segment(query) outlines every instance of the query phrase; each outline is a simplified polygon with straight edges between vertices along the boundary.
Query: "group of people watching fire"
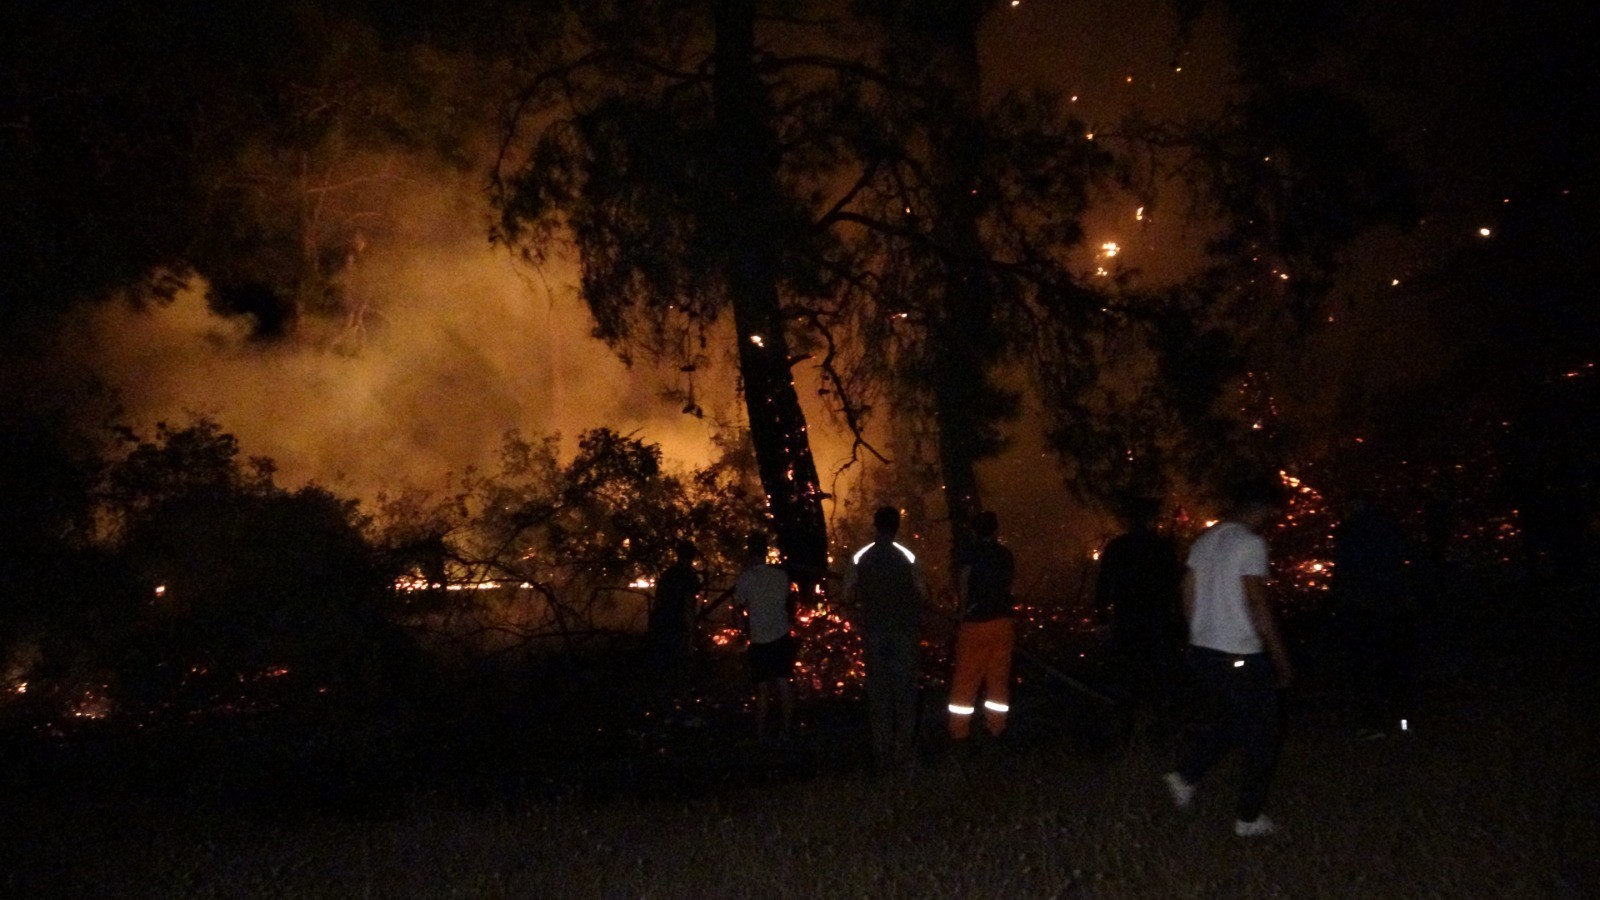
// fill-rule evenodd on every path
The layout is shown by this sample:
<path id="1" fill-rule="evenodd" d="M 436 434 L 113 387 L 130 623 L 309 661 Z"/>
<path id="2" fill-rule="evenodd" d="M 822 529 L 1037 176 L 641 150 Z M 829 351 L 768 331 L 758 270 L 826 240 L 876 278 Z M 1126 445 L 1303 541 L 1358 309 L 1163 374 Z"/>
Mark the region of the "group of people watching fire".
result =
<path id="1" fill-rule="evenodd" d="M 1095 605 L 1109 625 L 1108 689 L 1121 709 L 1175 731 L 1175 763 L 1161 779 L 1176 808 L 1189 809 L 1201 780 L 1231 751 L 1238 750 L 1239 772 L 1234 832 L 1243 838 L 1271 834 L 1276 826 L 1264 812 L 1279 745 L 1279 693 L 1294 680 L 1293 666 L 1268 596 L 1268 546 L 1263 532 L 1287 507 L 1281 483 L 1273 478 L 1235 484 L 1224 515 L 1196 538 L 1180 564 L 1177 542 L 1157 528 L 1158 500 L 1137 500 L 1126 509 L 1127 532 L 1107 543 L 1100 556 Z M 885 505 L 873 515 L 874 539 L 850 555 L 833 598 L 862 638 L 871 755 L 876 771 L 903 772 L 916 761 L 924 616 L 931 606 L 929 587 L 913 551 L 897 541 L 901 511 Z M 977 514 L 956 560 L 953 670 L 949 673 L 945 729 L 954 752 L 966 756 L 976 740 L 996 744 L 1006 733 L 1011 707 L 1012 662 L 1016 651 L 1015 558 L 999 539 L 999 520 L 993 511 Z M 749 665 L 756 692 L 756 727 L 759 740 L 789 741 L 794 727 L 794 691 L 791 678 L 796 659 L 791 578 L 770 556 L 766 536 L 753 533 L 731 597 L 745 615 Z M 1345 593 L 1365 608 L 1381 608 L 1399 592 L 1398 532 L 1359 505 L 1340 531 Z M 683 546 L 677 562 L 659 581 L 651 629 L 670 620 L 667 636 L 682 651 L 701 584 L 692 569 L 693 547 Z M 1351 642 L 1375 660 L 1370 647 L 1381 639 L 1380 629 L 1367 629 Z M 676 662 L 664 670 L 678 678 Z M 1185 712 L 1188 728 L 1175 728 Z M 1374 723 L 1394 713 L 1385 708 Z"/>

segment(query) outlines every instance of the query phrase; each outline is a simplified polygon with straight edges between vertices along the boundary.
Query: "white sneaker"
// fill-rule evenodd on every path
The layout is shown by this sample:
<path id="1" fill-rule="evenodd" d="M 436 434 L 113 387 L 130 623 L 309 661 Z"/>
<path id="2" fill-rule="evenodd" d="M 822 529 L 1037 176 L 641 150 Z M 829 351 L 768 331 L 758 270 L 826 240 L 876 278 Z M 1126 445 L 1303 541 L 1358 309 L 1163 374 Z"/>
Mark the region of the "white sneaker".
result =
<path id="1" fill-rule="evenodd" d="M 1252 821 L 1236 820 L 1234 827 L 1235 834 L 1240 837 L 1259 837 L 1273 834 L 1276 829 L 1271 819 L 1266 815 L 1262 814 Z"/>
<path id="2" fill-rule="evenodd" d="M 1191 806 L 1195 792 L 1195 786 L 1187 783 L 1177 771 L 1164 774 L 1163 779 L 1175 807 L 1179 809 L 1187 809 Z"/>

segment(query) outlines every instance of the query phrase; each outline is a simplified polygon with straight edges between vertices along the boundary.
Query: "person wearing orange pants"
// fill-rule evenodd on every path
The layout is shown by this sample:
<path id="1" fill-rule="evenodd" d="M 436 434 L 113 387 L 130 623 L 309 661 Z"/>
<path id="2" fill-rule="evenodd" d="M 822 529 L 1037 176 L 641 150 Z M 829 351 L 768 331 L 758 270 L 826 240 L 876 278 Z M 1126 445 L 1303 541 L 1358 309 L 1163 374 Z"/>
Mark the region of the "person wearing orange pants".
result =
<path id="1" fill-rule="evenodd" d="M 1008 616 L 985 621 L 963 622 L 959 625 L 956 640 L 956 660 L 949 698 L 949 734 L 954 740 L 964 740 L 969 737 L 980 688 L 984 696 L 983 704 L 985 728 L 990 735 L 999 736 L 1005 731 L 1009 709 L 1010 670 L 1015 638 L 1015 621 Z"/>
<path id="2" fill-rule="evenodd" d="M 961 604 L 955 651 L 955 663 L 948 704 L 950 737 L 957 742 L 969 738 L 980 691 L 983 695 L 985 731 L 998 738 L 1006 729 L 1010 705 L 1010 670 L 1015 641 L 1015 628 L 1012 590 L 1015 568 L 1013 553 L 998 542 L 998 517 L 992 512 L 983 512 L 974 519 L 975 542 L 962 556 L 957 585 Z"/>

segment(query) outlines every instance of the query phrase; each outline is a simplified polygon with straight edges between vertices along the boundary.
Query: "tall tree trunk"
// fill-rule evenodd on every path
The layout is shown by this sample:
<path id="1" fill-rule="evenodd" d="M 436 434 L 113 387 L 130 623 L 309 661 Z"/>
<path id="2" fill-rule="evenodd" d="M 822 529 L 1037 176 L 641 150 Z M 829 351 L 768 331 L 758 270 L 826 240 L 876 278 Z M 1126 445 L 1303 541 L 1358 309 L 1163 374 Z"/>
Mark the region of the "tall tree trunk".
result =
<path id="1" fill-rule="evenodd" d="M 992 374 L 1001 343 L 993 320 L 995 299 L 991 278 L 981 260 L 986 255 L 979 220 L 986 199 L 975 195 L 981 157 L 982 103 L 977 31 L 993 0 L 927 0 L 898 4 L 896 25 L 905 37 L 901 49 L 937 88 L 943 113 L 929 119 L 929 168 L 933 181 L 933 237 L 941 249 L 941 290 L 929 303 L 929 333 L 923 362 L 937 427 L 938 460 L 954 555 L 959 553 L 983 504 L 975 464 L 1000 448 L 995 426 L 1011 406 L 1009 394 L 994 387 Z"/>
<path id="2" fill-rule="evenodd" d="M 933 150 L 938 178 L 937 241 L 946 249 L 945 294 L 932 319 L 932 372 L 943 488 L 954 548 L 958 552 L 982 503 L 975 462 L 984 454 L 992 411 L 981 408 L 989 378 L 988 345 L 993 303 L 985 272 L 962 255 L 976 255 L 982 246 L 977 219 L 979 202 L 972 194 L 976 178 L 980 81 L 976 37 L 978 14 L 971 3 L 956 3 L 933 36 L 953 103 L 951 124 Z"/>
<path id="3" fill-rule="evenodd" d="M 822 493 L 810 448 L 806 420 L 792 380 L 784 317 L 778 294 L 779 210 L 775 155 L 766 92 L 755 66 L 755 3 L 750 0 L 718 0 L 715 6 L 713 95 L 716 137 L 720 155 L 720 196 L 715 199 L 711 222 L 718 243 L 726 253 L 724 273 L 734 315 L 744 396 L 760 478 L 773 516 L 778 546 L 803 594 L 808 596 L 827 573 L 826 525 L 821 506 Z"/>

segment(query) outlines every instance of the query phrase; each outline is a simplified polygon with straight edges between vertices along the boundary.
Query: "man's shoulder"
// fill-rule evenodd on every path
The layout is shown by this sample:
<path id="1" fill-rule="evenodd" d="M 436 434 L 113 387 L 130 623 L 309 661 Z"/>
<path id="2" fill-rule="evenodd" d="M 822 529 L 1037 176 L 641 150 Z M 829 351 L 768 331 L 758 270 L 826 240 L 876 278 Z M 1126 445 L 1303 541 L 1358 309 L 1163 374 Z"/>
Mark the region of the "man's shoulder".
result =
<path id="1" fill-rule="evenodd" d="M 1008 562 L 1013 559 L 1012 551 L 1004 545 L 996 541 L 982 541 L 967 546 L 960 555 L 959 563 L 963 565 L 990 565 L 999 563 Z"/>
<path id="2" fill-rule="evenodd" d="M 666 569 L 661 575 L 657 582 L 658 586 L 681 587 L 697 583 L 698 573 L 691 567 L 675 564 Z"/>
<path id="3" fill-rule="evenodd" d="M 745 567 L 737 578 L 741 582 L 764 582 L 782 579 L 787 579 L 787 575 L 783 569 L 766 563 L 757 563 Z"/>
<path id="4" fill-rule="evenodd" d="M 1228 542 L 1234 545 L 1244 547 L 1258 547 L 1265 548 L 1266 542 L 1264 537 L 1245 525 L 1235 523 L 1236 526 L 1227 537 Z"/>
<path id="5" fill-rule="evenodd" d="M 855 562 L 858 568 L 886 566 L 901 567 L 914 567 L 914 555 L 893 541 L 877 541 L 858 552 Z"/>
<path id="6" fill-rule="evenodd" d="M 1218 566 L 1230 568 L 1241 566 L 1252 569 L 1267 559 L 1267 542 L 1262 536 L 1240 523 L 1222 523 L 1210 529 L 1197 538 L 1188 555 L 1187 564 L 1190 569 L 1211 569 Z"/>
<path id="7" fill-rule="evenodd" d="M 1219 546 L 1241 544 L 1266 543 L 1261 536 L 1242 523 L 1226 521 L 1210 527 L 1196 539 L 1194 546 L 1198 547 L 1215 545 Z"/>
<path id="8" fill-rule="evenodd" d="M 1015 570 L 1015 556 L 1012 550 L 1002 544 L 994 543 L 988 555 L 987 563 L 995 569 L 998 576 Z"/>

